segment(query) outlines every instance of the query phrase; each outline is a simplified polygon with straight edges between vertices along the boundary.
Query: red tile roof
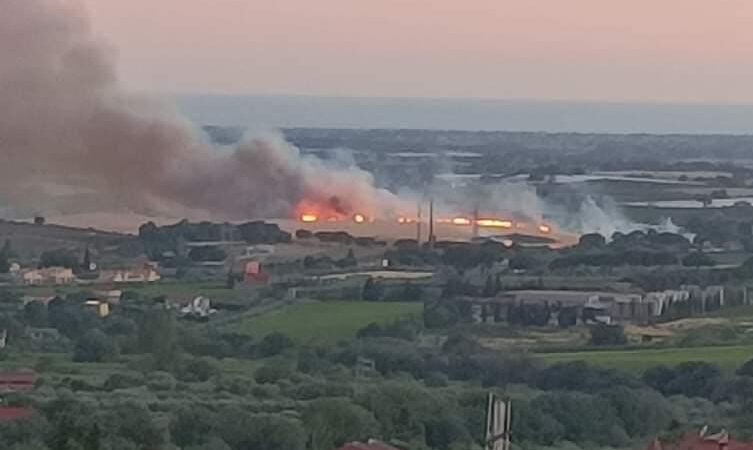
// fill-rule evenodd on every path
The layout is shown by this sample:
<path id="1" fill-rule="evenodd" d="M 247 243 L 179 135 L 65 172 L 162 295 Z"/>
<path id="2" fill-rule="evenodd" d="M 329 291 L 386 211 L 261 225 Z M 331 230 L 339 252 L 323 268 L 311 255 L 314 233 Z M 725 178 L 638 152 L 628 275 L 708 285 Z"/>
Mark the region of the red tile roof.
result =
<path id="1" fill-rule="evenodd" d="M 0 421 L 9 421 L 21 419 L 26 418 L 32 415 L 33 411 L 31 408 L 21 407 L 0 406 Z"/>
<path id="2" fill-rule="evenodd" d="M 727 433 L 723 431 L 720 434 L 703 436 L 696 432 L 687 433 L 676 442 L 661 442 L 655 438 L 646 448 L 646 450 L 753 450 L 753 442 L 742 442 L 731 439 Z"/>
<path id="3" fill-rule="evenodd" d="M 37 378 L 37 374 L 34 372 L 0 372 L 0 390 L 28 390 L 33 388 Z"/>

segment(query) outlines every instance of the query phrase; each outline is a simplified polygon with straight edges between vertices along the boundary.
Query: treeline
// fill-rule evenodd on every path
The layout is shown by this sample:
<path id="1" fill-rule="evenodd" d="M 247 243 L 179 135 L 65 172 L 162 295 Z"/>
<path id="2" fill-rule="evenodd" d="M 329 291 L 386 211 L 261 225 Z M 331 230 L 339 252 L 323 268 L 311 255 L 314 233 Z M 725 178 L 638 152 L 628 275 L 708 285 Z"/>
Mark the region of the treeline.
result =
<path id="1" fill-rule="evenodd" d="M 162 260 L 168 257 L 175 257 L 183 252 L 183 244 L 191 242 L 243 241 L 249 244 L 273 244 L 290 242 L 292 238 L 291 234 L 279 228 L 277 224 L 267 223 L 260 221 L 249 222 L 237 225 L 233 224 L 221 224 L 206 222 L 194 223 L 184 220 L 175 224 L 160 227 L 150 221 L 139 228 L 139 236 L 150 259 L 155 260 Z"/>
<path id="2" fill-rule="evenodd" d="M 549 263 L 549 268 L 554 271 L 579 266 L 604 267 L 629 266 L 658 266 L 675 265 L 680 263 L 681 256 L 689 251 L 691 244 L 685 237 L 677 234 L 652 230 L 646 232 L 637 230 L 627 234 L 616 232 L 608 243 L 605 237 L 597 233 L 587 234 L 580 237 L 578 245 L 559 253 L 558 257 Z M 681 259 L 687 265 L 713 265 L 713 260 L 699 256 Z"/>

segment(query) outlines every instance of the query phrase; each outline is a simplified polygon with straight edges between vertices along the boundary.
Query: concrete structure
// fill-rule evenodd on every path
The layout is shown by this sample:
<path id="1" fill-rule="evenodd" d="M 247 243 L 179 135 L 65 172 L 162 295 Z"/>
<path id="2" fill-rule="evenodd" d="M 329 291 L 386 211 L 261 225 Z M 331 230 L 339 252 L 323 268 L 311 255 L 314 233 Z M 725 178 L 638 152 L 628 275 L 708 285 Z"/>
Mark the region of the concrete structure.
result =
<path id="1" fill-rule="evenodd" d="M 593 291 L 522 290 L 524 291 L 509 291 L 502 293 L 499 297 L 503 303 L 514 304 L 547 304 L 553 307 L 575 307 L 578 311 L 578 317 L 585 317 L 597 322 L 607 323 L 632 321 L 645 322 L 656 315 L 655 304 L 645 301 L 641 294 L 633 293 L 620 293 Z"/>

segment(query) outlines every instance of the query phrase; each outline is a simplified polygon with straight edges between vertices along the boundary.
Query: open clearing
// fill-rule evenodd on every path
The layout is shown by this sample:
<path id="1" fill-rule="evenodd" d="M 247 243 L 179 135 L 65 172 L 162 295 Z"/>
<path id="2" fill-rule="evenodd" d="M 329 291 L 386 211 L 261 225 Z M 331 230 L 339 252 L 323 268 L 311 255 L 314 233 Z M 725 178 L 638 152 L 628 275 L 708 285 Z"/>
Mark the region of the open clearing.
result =
<path id="1" fill-rule="evenodd" d="M 355 336 L 357 331 L 372 322 L 384 324 L 416 314 L 420 314 L 423 308 L 423 303 L 360 302 L 339 302 L 308 302 L 295 305 L 258 317 L 253 318 L 243 322 L 236 327 L 238 331 L 258 337 L 274 332 L 282 332 L 295 339 L 303 342 L 308 341 L 333 342 Z"/>
<path id="2" fill-rule="evenodd" d="M 579 361 L 581 360 L 591 364 L 617 369 L 636 374 L 643 372 L 645 369 L 662 364 L 671 366 L 690 361 L 702 361 L 717 364 L 725 371 L 732 372 L 743 363 L 753 357 L 753 345 L 739 345 L 735 346 L 724 346 L 630 350 L 611 350 L 556 353 L 545 353 L 537 355 L 549 364 L 563 362 Z"/>

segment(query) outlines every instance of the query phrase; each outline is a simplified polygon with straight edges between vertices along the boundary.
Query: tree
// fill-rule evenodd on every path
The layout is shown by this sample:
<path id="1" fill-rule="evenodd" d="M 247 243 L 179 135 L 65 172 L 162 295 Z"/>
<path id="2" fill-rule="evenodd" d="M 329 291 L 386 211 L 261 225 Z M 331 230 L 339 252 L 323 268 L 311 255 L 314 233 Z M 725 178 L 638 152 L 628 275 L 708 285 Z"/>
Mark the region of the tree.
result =
<path id="1" fill-rule="evenodd" d="M 38 266 L 39 268 L 58 267 L 62 267 L 76 270 L 79 266 L 78 258 L 73 253 L 63 249 L 57 249 L 59 250 L 46 251 L 41 254 Z"/>
<path id="2" fill-rule="evenodd" d="M 198 247 L 193 247 L 189 252 L 188 256 L 192 262 L 219 262 L 224 261 L 227 257 L 227 253 L 222 248 L 214 246 L 202 246 Z"/>
<path id="3" fill-rule="evenodd" d="M 8 258 L 11 258 L 17 256 L 13 250 L 12 247 L 10 239 L 6 239 L 2 248 L 0 251 L 0 254 L 4 255 Z"/>
<path id="4" fill-rule="evenodd" d="M 161 424 L 145 405 L 134 403 L 122 403 L 118 404 L 112 409 L 108 413 L 104 423 L 108 425 L 108 432 L 113 432 L 122 437 L 126 437 L 134 442 L 138 448 L 147 449 L 153 449 L 162 448 L 166 437 L 163 428 Z M 94 448 L 101 448 L 88 446 L 85 449 Z"/>
<path id="5" fill-rule="evenodd" d="M 254 378 L 256 382 L 260 384 L 275 383 L 283 379 L 289 378 L 293 373 L 293 368 L 285 362 L 281 361 L 273 361 L 258 368 L 254 373 Z"/>
<path id="6" fill-rule="evenodd" d="M 453 302 L 445 301 L 441 301 L 437 302 L 425 302 L 423 317 L 425 328 L 441 328 L 448 327 L 457 323 L 460 321 L 460 313 L 457 307 Z"/>
<path id="7" fill-rule="evenodd" d="M 299 422 L 281 415 L 267 414 L 250 414 L 237 407 L 231 407 L 220 412 L 216 421 L 217 435 L 232 448 L 237 449 L 272 450 L 303 450 L 305 446 L 305 433 Z"/>
<path id="8" fill-rule="evenodd" d="M 683 266 L 690 267 L 710 267 L 716 265 L 716 261 L 705 253 L 698 251 L 700 252 L 693 252 L 682 258 L 682 262 Z"/>
<path id="9" fill-rule="evenodd" d="M 284 351 L 294 346 L 293 340 L 285 334 L 280 332 L 274 332 L 265 336 L 258 345 L 258 351 L 261 356 L 266 358 L 278 355 Z"/>
<path id="10" fill-rule="evenodd" d="M 736 373 L 737 375 L 742 376 L 753 377 L 753 359 L 750 359 L 743 364 L 737 369 Z"/>
<path id="11" fill-rule="evenodd" d="M 430 447 L 435 449 L 446 450 L 452 448 L 453 444 L 462 444 L 466 446 L 472 442 L 471 436 L 462 419 L 455 414 L 445 413 L 429 419 L 426 424 L 426 444 Z"/>
<path id="12" fill-rule="evenodd" d="M 86 333 L 77 341 L 74 352 L 73 360 L 76 362 L 99 362 L 112 361 L 117 358 L 119 351 L 117 345 L 113 342 L 111 338 L 98 329 L 94 329 Z"/>
<path id="13" fill-rule="evenodd" d="M 181 359 L 181 352 L 178 343 L 176 326 L 174 313 L 162 306 L 149 310 L 140 323 L 139 334 L 139 346 L 142 351 L 150 352 L 153 356 L 154 367 L 151 369 L 160 370 L 164 370 L 170 372 L 174 371 L 179 367 Z"/>
<path id="14" fill-rule="evenodd" d="M 190 405 L 179 409 L 170 417 L 169 429 L 173 442 L 182 448 L 203 443 L 212 433 L 214 428 L 213 417 L 213 413 L 205 408 L 197 405 Z"/>
<path id="15" fill-rule="evenodd" d="M 346 399 L 326 398 L 312 401 L 304 411 L 302 418 L 312 449 L 335 449 L 348 442 L 359 440 L 365 440 L 377 434 L 379 424 L 370 412 Z"/>
<path id="16" fill-rule="evenodd" d="M 70 296 L 65 300 L 60 297 L 56 297 L 48 303 L 47 312 L 48 321 L 49 325 L 55 328 L 61 333 L 67 337 L 73 339 L 78 339 L 88 330 L 98 327 L 101 321 L 99 317 L 91 311 L 84 309 Z"/>
<path id="17" fill-rule="evenodd" d="M 186 381 L 201 382 L 205 382 L 209 380 L 220 373 L 220 368 L 216 359 L 208 357 L 200 357 L 198 358 L 192 358 L 186 362 L 180 373 L 179 379 L 180 378 Z"/>
<path id="18" fill-rule="evenodd" d="M 673 381 L 676 376 L 676 372 L 673 368 L 663 365 L 658 365 L 647 369 L 643 374 L 642 377 L 643 382 L 654 389 L 660 392 L 664 392 L 667 386 Z"/>
<path id="19" fill-rule="evenodd" d="M 618 325 L 614 325 L 596 324 L 590 328 L 590 334 L 591 336 L 590 341 L 592 345 L 604 346 L 615 345 L 623 345 L 627 343 L 627 339 L 625 335 L 623 327 Z"/>
<path id="20" fill-rule="evenodd" d="M 520 253 L 510 258 L 509 263 L 510 269 L 523 271 L 533 269 L 537 267 L 540 263 L 536 258 L 528 254 Z"/>
<path id="21" fill-rule="evenodd" d="M 238 280 L 236 275 L 231 267 L 229 271 L 228 272 L 226 283 L 226 287 L 229 289 L 234 289 L 235 285 Z"/>
<path id="22" fill-rule="evenodd" d="M 375 302 L 381 301 L 384 293 L 382 285 L 377 282 L 370 276 L 366 281 L 363 288 L 362 293 L 362 298 L 364 301 Z"/>
<path id="23" fill-rule="evenodd" d="M 353 249 L 349 249 L 347 255 L 343 258 L 335 262 L 336 266 L 341 267 L 339 268 L 353 267 L 357 266 L 357 260 L 353 251 Z"/>
<path id="24" fill-rule="evenodd" d="M 709 398 L 718 386 L 722 377 L 722 373 L 720 368 L 714 364 L 705 362 L 687 362 L 677 365 L 674 370 L 675 376 L 664 388 L 661 392 L 670 395 L 680 394 L 690 397 L 702 397 Z"/>
<path id="25" fill-rule="evenodd" d="M 11 247 L 10 240 L 6 239 L 2 248 L 0 251 L 0 274 L 8 273 L 11 267 L 10 264 L 10 258 L 15 256 L 13 251 Z"/>
<path id="26" fill-rule="evenodd" d="M 103 384 L 103 388 L 108 391 L 112 391 L 118 389 L 125 389 L 144 385 L 145 382 L 142 376 L 137 376 L 121 373 L 114 373 L 107 378 Z"/>
<path id="27" fill-rule="evenodd" d="M 85 271 L 91 271 L 92 269 L 92 262 L 89 247 L 85 248 L 85 252 L 82 265 L 82 269 Z"/>
<path id="28" fill-rule="evenodd" d="M 606 241 L 605 237 L 598 233 L 589 233 L 581 236 L 578 243 L 578 247 L 592 249 L 600 249 L 606 246 Z"/>
<path id="29" fill-rule="evenodd" d="M 483 291 L 483 296 L 486 297 L 494 297 L 497 293 L 494 282 L 490 274 L 486 279 L 485 285 Z"/>
<path id="30" fill-rule="evenodd" d="M 47 307 L 42 301 L 33 301 L 24 305 L 24 322 L 31 327 L 43 328 L 48 326 L 48 314 Z"/>
<path id="31" fill-rule="evenodd" d="M 399 295 L 398 297 L 392 297 L 399 301 L 412 302 L 421 302 L 423 298 L 424 294 L 424 290 L 419 284 L 412 282 L 405 282 L 403 286 L 402 291 L 398 291 Z"/>

